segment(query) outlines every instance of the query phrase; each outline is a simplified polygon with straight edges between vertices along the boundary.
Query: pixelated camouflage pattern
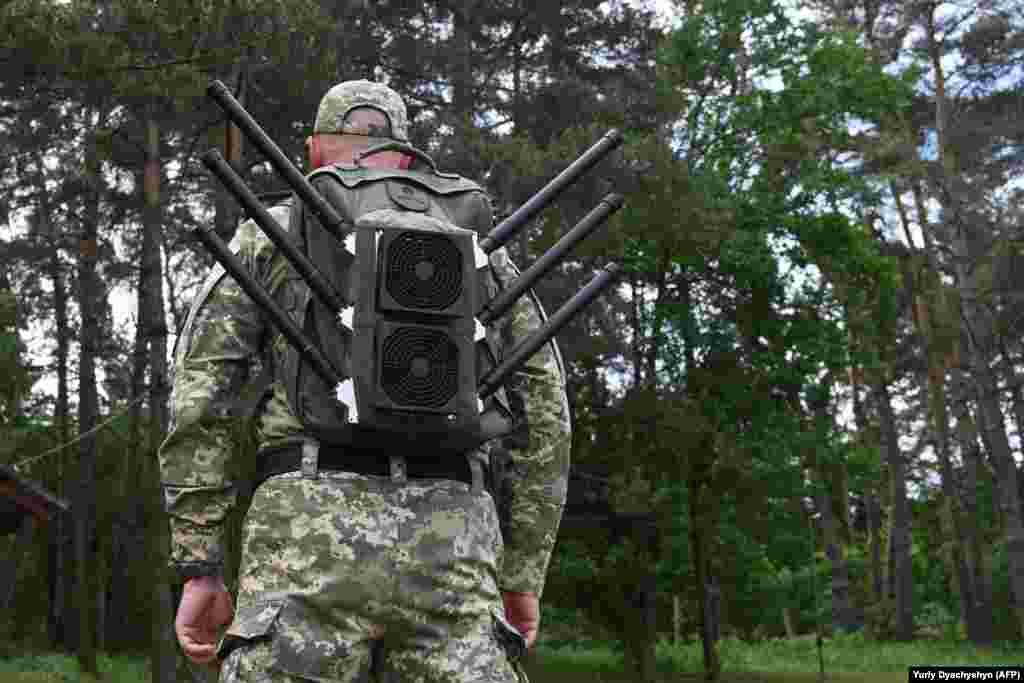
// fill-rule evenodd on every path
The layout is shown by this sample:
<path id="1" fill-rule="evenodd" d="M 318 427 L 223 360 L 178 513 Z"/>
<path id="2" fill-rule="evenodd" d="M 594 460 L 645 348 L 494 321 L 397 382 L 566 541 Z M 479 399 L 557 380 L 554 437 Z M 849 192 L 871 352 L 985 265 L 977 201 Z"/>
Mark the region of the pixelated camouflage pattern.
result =
<path id="1" fill-rule="evenodd" d="M 256 491 L 244 529 L 236 617 L 219 645 L 220 654 L 230 651 L 221 670 L 222 683 L 249 681 L 393 681 L 526 682 L 516 648 L 507 645 L 507 626 L 495 575 L 503 551 L 494 504 L 487 492 L 473 494 L 467 484 L 444 480 L 414 480 L 402 485 L 385 478 L 330 471 L 314 481 L 296 473 L 273 477 Z"/>
<path id="2" fill-rule="evenodd" d="M 184 574 L 220 573 L 224 561 L 223 522 L 236 501 L 234 483 L 227 480 L 225 473 L 239 425 L 231 410 L 248 379 L 261 371 L 263 360 L 259 347 L 264 324 L 262 315 L 235 281 L 219 267 L 213 270 L 197 298 L 189 318 L 175 349 L 170 433 L 158 452 L 166 507 L 172 530 L 171 562 Z M 229 246 L 256 277 L 272 288 L 279 287 L 291 270 L 252 220 L 241 224 Z M 283 387 L 275 382 L 273 395 L 259 425 L 261 441 L 281 439 L 299 432 L 303 425 L 292 416 L 283 397 Z M 281 225 L 288 224 L 288 209 L 274 206 L 270 212 Z"/>
<path id="3" fill-rule="evenodd" d="M 432 482 L 448 492 L 442 495 L 419 480 L 410 481 L 401 503 L 387 507 L 390 481 L 350 474 L 340 478 L 362 495 L 343 499 L 360 507 L 362 517 L 339 513 L 335 473 L 321 473 L 323 479 L 288 483 L 297 498 L 271 494 L 292 475 L 269 479 L 260 489 L 246 520 L 238 615 L 232 628 L 244 628 L 248 608 L 279 598 L 289 605 L 302 604 L 340 584 L 361 595 L 402 580 L 402 590 L 427 594 L 420 597 L 406 596 L 407 605 L 434 605 L 415 618 L 472 617 L 477 623 L 498 604 L 498 590 L 543 594 L 544 580 L 564 506 L 568 478 L 570 434 L 562 365 L 555 346 L 550 343 L 530 360 L 510 381 L 520 393 L 529 425 L 529 446 L 514 454 L 513 506 L 508 539 L 501 539 L 488 493 L 486 511 L 462 501 L 445 511 L 443 501 L 468 487 L 453 481 Z M 172 565 L 185 574 L 219 573 L 224 560 L 223 521 L 236 500 L 235 488 L 225 475 L 239 419 L 232 414 L 238 395 L 276 354 L 260 347 L 264 343 L 279 353 L 287 349 L 283 336 L 267 329 L 261 312 L 219 267 L 192 306 L 191 316 L 176 351 L 171 432 L 160 450 L 160 465 L 172 535 Z M 295 283 L 297 274 L 252 221 L 241 224 L 231 247 L 258 281 L 274 293 Z M 266 446 L 301 433 L 302 425 L 279 378 L 253 424 L 259 445 Z M 510 348 L 542 324 L 543 314 L 535 297 L 526 297 L 486 332 L 499 348 Z M 377 182 L 347 190 L 335 182 L 332 202 L 350 217 L 384 206 L 369 200 L 389 201 L 383 183 Z M 474 192 L 474 217 L 461 223 L 480 231 L 491 226 L 490 203 L 482 193 Z M 518 274 L 502 249 L 491 254 L 493 273 L 505 285 Z M 393 565 L 357 562 L 350 573 L 338 574 L 344 561 L 379 551 L 386 545 Z M 420 494 L 442 506 L 422 516 L 401 505 L 416 506 Z M 286 230 L 291 214 L 288 206 L 277 206 L 270 211 Z M 425 548 L 433 548 L 435 563 L 415 567 Z M 295 577 L 294 586 L 273 588 L 273 576 Z M 434 541 L 456 529 L 450 552 Z M 454 583 L 445 594 L 431 572 L 438 572 Z M 392 612 L 392 625 L 402 623 L 411 613 Z M 349 542 L 325 555 L 322 549 L 343 539 Z M 450 216 L 432 205 L 424 216 Z M 301 516 L 287 506 L 306 505 Z M 470 626 L 453 623 L 449 634 Z M 267 547 L 267 533 L 281 545 Z M 454 587 L 470 591 L 457 598 Z M 276 509 L 271 501 L 281 502 L 286 510 Z M 289 596 L 299 590 L 298 603 Z M 391 566 L 400 576 L 381 568 Z M 467 552 L 472 560 L 458 560 Z M 396 545 L 395 534 L 405 534 Z"/>
<path id="4" fill-rule="evenodd" d="M 519 394 L 524 399 L 529 441 L 526 450 L 512 450 L 514 469 L 510 532 L 505 542 L 505 555 L 501 573 L 502 590 L 534 593 L 541 597 L 548 566 L 566 501 L 569 477 L 571 442 L 570 414 L 564 383 L 564 366 L 556 344 L 550 342 L 532 356 L 513 376 L 508 385 L 511 394 Z M 520 298 L 502 320 L 503 348 L 509 349 L 542 325 L 545 319 L 543 308 L 531 290 L 528 296 Z M 503 248 L 491 253 L 491 263 L 496 275 L 506 288 L 520 273 Z"/>
<path id="5" fill-rule="evenodd" d="M 321 99 L 314 125 L 314 133 L 340 133 L 370 135 L 378 132 L 349 124 L 345 125 L 345 117 L 353 108 L 368 106 L 379 110 L 389 118 L 391 139 L 408 142 L 408 123 L 406 106 L 400 95 L 385 85 L 366 80 L 344 81 L 332 87 Z"/>

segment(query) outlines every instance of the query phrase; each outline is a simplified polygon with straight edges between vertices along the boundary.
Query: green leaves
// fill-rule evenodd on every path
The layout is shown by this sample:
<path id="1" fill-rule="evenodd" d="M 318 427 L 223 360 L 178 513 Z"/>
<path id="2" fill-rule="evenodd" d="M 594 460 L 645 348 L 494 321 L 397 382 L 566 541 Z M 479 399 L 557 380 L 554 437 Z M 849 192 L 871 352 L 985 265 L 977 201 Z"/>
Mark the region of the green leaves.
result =
<path id="1" fill-rule="evenodd" d="M 864 129 L 908 107 L 912 79 L 889 75 L 871 60 L 852 34 L 825 31 L 787 15 L 779 1 L 712 0 L 690 15 L 664 41 L 659 52 L 657 97 L 662 106 L 673 106 L 678 122 L 671 139 L 634 135 L 625 156 L 644 168 L 621 216 L 626 263 L 652 294 L 637 306 L 644 349 L 657 348 L 663 369 L 647 388 L 677 397 L 671 419 L 665 394 L 657 402 L 658 431 L 646 441 L 622 436 L 634 459 L 639 450 L 658 454 L 661 472 L 686 472 L 686 490 L 649 472 L 647 484 L 625 477 L 623 496 L 640 501 L 650 496 L 671 530 L 664 544 L 663 580 L 680 578 L 674 563 L 690 556 L 686 498 L 697 494 L 698 523 L 708 552 L 722 543 L 734 551 L 737 574 L 718 567 L 730 596 L 751 594 L 753 585 L 774 586 L 773 573 L 784 567 L 797 571 L 794 552 L 809 559 L 812 553 L 802 510 L 781 509 L 781 503 L 805 496 L 804 466 L 834 467 L 852 458 L 854 477 L 869 476 L 867 459 L 878 455 L 842 444 L 831 408 L 831 386 L 819 385 L 820 378 L 842 376 L 854 359 L 848 325 L 856 325 L 859 344 L 883 344 L 895 318 L 896 264 L 879 253 L 874 236 L 857 218 L 879 201 L 866 177 L 851 125 Z M 768 516 L 781 551 L 762 554 L 750 541 Z M 661 440 L 677 443 L 671 454 L 655 445 Z"/>

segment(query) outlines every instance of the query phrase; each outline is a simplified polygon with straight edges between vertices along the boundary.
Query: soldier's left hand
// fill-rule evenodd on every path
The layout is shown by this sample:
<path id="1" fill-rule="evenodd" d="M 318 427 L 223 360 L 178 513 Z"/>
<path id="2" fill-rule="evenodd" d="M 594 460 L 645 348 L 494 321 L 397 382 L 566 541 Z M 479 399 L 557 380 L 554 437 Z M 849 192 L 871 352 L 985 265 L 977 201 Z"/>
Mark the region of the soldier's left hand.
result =
<path id="1" fill-rule="evenodd" d="M 505 609 L 506 618 L 525 638 L 527 649 L 532 647 L 537 637 L 540 619 L 539 601 L 535 593 L 503 591 L 502 595 Z"/>

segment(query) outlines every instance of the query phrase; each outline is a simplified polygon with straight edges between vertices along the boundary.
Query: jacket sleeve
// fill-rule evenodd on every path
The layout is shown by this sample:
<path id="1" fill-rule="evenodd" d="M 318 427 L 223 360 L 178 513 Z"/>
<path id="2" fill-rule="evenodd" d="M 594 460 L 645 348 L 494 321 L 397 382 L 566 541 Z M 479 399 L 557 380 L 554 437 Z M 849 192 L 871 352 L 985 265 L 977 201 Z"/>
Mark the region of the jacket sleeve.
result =
<path id="1" fill-rule="evenodd" d="M 194 303 L 175 355 L 170 432 L 158 451 L 165 510 L 168 516 L 171 536 L 170 564 L 181 578 L 224 573 L 224 521 L 236 502 L 236 491 L 226 472 L 238 427 L 232 409 L 254 366 L 265 329 L 261 311 L 222 268 L 218 266 Z M 261 234 L 251 221 L 241 224 L 230 248 L 260 281 Z M 287 215 L 274 212 L 279 222 L 287 221 Z"/>
<path id="2" fill-rule="evenodd" d="M 505 540 L 504 558 L 499 577 L 499 588 L 504 591 L 527 592 L 542 596 L 546 575 L 566 501 L 570 465 L 571 431 L 563 364 L 556 345 L 553 340 L 538 351 L 504 384 L 510 402 L 525 420 L 526 448 L 511 451 L 513 468 L 511 510 L 508 536 Z M 505 355 L 545 322 L 545 313 L 532 291 L 522 297 L 501 320 L 503 345 Z M 498 280 L 505 288 L 519 273 L 503 248 L 491 253 L 491 265 Z"/>

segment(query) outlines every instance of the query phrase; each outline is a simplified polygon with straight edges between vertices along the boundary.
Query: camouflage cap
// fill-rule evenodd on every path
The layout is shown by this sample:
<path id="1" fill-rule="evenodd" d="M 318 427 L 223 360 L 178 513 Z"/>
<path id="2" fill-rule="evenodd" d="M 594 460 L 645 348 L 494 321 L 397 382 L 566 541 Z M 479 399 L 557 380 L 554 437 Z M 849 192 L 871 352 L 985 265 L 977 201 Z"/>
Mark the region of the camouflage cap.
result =
<path id="1" fill-rule="evenodd" d="M 389 119 L 392 139 L 404 142 L 408 142 L 408 126 L 406 106 L 400 95 L 385 85 L 366 80 L 344 81 L 332 87 L 321 100 L 314 126 L 314 133 L 344 133 L 369 134 L 366 130 L 346 128 L 344 124 L 345 118 L 351 110 L 360 107 L 372 107 L 384 113 Z"/>

